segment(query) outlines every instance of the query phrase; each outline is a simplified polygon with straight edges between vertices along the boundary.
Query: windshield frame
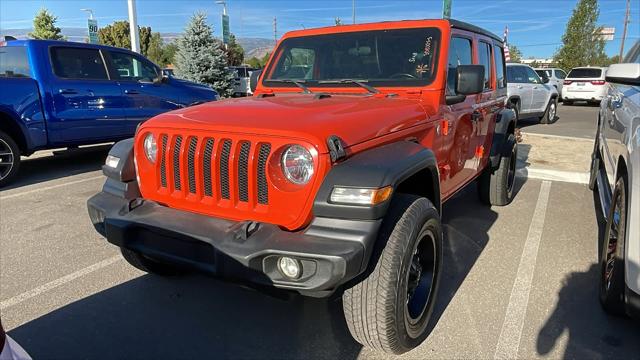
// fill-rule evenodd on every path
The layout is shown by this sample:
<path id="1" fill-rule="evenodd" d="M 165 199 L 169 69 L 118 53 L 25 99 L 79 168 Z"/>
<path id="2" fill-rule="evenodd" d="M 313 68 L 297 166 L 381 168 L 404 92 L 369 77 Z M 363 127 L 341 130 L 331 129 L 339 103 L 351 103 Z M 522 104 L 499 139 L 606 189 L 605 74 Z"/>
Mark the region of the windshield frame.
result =
<path id="1" fill-rule="evenodd" d="M 351 82 L 337 82 L 346 79 L 360 81 L 378 89 L 383 88 L 423 88 L 433 84 L 438 77 L 438 69 L 441 61 L 442 41 L 442 32 L 440 28 L 436 26 L 417 26 L 419 27 L 398 28 L 349 31 L 333 33 L 325 33 L 313 35 L 305 35 L 288 37 L 283 39 L 278 46 L 265 69 L 264 74 L 261 78 L 261 86 L 266 89 L 293 88 L 297 88 L 296 84 L 281 82 L 285 79 L 268 79 L 276 69 L 281 57 L 286 49 L 285 45 L 289 39 L 294 39 L 324 37 L 328 37 L 346 34 L 357 34 L 396 31 L 425 30 L 433 32 L 433 41 L 435 45 L 432 49 L 433 53 L 433 75 L 429 78 L 423 79 L 391 81 L 393 80 L 375 80 L 364 78 L 353 77 L 342 79 L 305 79 L 305 85 L 310 88 L 337 88 L 362 89 L 362 87 Z"/>

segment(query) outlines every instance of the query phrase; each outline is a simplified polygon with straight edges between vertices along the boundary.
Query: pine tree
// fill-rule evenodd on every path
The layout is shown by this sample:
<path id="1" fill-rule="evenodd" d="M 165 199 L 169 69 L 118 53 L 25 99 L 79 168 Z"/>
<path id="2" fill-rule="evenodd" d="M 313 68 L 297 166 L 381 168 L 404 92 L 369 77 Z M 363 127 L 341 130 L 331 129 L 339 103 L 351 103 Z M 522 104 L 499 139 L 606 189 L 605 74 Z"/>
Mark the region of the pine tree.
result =
<path id="1" fill-rule="evenodd" d="M 564 35 L 562 37 L 562 47 L 558 50 L 554 56 L 554 62 L 561 68 L 569 70 L 575 67 L 588 65 L 597 66 L 605 63 L 608 59 L 604 51 L 605 41 L 602 37 L 598 35 L 602 28 L 596 24 L 599 16 L 598 0 L 580 0 L 574 9 L 571 17 L 568 22 Z"/>
<path id="2" fill-rule="evenodd" d="M 34 27 L 34 31 L 28 34 L 30 37 L 36 39 L 63 40 L 65 40 L 64 36 L 61 33 L 61 29 L 55 26 L 56 20 L 57 22 L 57 17 L 55 16 L 46 9 L 42 8 L 38 13 L 34 19 L 33 23 Z"/>
<path id="3" fill-rule="evenodd" d="M 225 48 L 223 43 L 223 51 L 225 51 L 227 56 L 228 66 L 240 66 L 244 61 L 244 50 L 241 45 L 237 41 L 236 36 L 230 33 L 230 38 L 226 48 Z"/>
<path id="4" fill-rule="evenodd" d="M 217 91 L 220 96 L 227 97 L 232 95 L 233 89 L 233 74 L 226 69 L 227 60 L 225 52 L 221 48 L 220 41 L 215 39 L 212 34 L 212 29 L 206 22 L 206 14 L 202 12 L 197 12 L 191 18 L 184 32 L 184 35 L 178 40 L 178 49 L 175 56 L 176 75 L 181 78 L 199 83 L 210 85 Z"/>

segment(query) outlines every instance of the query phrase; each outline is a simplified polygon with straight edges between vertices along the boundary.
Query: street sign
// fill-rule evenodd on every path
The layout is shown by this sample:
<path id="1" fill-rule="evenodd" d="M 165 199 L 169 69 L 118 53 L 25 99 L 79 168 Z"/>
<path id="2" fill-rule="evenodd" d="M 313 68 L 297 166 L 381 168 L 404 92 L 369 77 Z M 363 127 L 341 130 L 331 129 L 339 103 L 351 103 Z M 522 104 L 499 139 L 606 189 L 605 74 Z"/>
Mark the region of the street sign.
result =
<path id="1" fill-rule="evenodd" d="M 223 14 L 222 17 L 222 26 L 223 42 L 224 44 L 228 44 L 230 39 L 229 17 L 229 16 L 225 14 Z"/>
<path id="2" fill-rule="evenodd" d="M 613 27 L 609 27 L 605 28 L 602 28 L 599 34 L 602 39 L 606 41 L 610 41 L 614 39 L 615 32 L 615 28 Z"/>
<path id="3" fill-rule="evenodd" d="M 99 42 L 98 37 L 98 25 L 97 20 L 93 19 L 89 19 L 88 22 L 88 29 L 89 43 L 93 44 L 97 44 Z"/>
<path id="4" fill-rule="evenodd" d="M 443 13 L 442 17 L 445 19 L 447 19 L 451 18 L 451 12 L 452 0 L 443 0 Z"/>

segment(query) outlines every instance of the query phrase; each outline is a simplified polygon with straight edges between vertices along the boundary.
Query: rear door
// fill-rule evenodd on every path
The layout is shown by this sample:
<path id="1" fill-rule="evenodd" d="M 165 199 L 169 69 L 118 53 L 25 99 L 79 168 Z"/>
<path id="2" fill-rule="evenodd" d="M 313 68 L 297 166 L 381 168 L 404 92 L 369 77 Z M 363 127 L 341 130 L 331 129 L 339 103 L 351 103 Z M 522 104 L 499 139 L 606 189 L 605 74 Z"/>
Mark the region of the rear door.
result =
<path id="1" fill-rule="evenodd" d="M 533 91 L 533 87 L 529 82 L 525 66 L 515 66 L 507 66 L 507 72 L 508 92 L 510 97 L 517 95 L 520 99 L 520 107 L 519 112 L 522 114 L 530 113 L 531 111 Z"/>
<path id="2" fill-rule="evenodd" d="M 120 87 L 108 74 L 103 54 L 96 48 L 65 46 L 55 46 L 50 48 L 52 74 L 50 82 L 50 90 L 53 102 L 52 116 L 48 122 L 48 132 L 49 140 L 54 144 L 92 142 L 102 139 L 115 139 L 127 134 Z"/>

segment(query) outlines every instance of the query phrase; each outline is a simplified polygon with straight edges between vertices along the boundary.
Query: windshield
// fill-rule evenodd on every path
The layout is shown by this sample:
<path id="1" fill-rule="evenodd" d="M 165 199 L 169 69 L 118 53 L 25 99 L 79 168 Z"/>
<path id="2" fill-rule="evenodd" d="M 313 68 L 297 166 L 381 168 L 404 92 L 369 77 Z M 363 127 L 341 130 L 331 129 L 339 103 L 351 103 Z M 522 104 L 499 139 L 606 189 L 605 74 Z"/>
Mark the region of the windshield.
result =
<path id="1" fill-rule="evenodd" d="M 602 71 L 601 69 L 593 68 L 574 68 L 576 69 L 571 70 L 567 77 L 570 78 L 600 78 L 601 76 Z"/>
<path id="2" fill-rule="evenodd" d="M 275 57 L 274 64 L 270 65 L 265 77 L 264 86 L 292 87 L 296 85 L 280 80 L 302 80 L 307 86 L 356 87 L 357 85 L 351 82 L 337 83 L 345 79 L 365 81 L 372 86 L 423 86 L 432 82 L 436 72 L 437 52 L 439 48 L 440 32 L 435 28 L 422 28 L 418 29 L 403 29 L 355 32 L 288 38 L 282 42 Z"/>

